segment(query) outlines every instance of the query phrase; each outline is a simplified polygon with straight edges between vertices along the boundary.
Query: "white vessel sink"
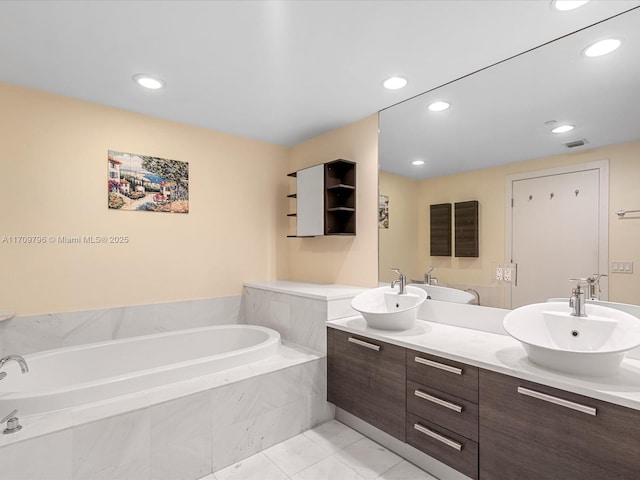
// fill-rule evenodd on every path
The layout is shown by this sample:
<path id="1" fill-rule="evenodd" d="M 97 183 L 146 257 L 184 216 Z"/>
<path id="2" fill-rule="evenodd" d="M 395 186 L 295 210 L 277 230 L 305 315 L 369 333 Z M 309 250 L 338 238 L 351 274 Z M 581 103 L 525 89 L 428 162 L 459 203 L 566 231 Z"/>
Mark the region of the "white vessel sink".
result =
<path id="1" fill-rule="evenodd" d="M 622 311 L 591 304 L 585 305 L 586 317 L 573 317 L 568 302 L 547 302 L 524 306 L 516 309 L 506 315 L 503 325 L 508 334 L 522 343 L 531 361 L 541 366 L 573 374 L 595 376 L 606 376 L 616 374 L 625 355 L 628 351 L 640 345 L 640 319 Z"/>
<path id="2" fill-rule="evenodd" d="M 410 286 L 405 287 L 405 294 L 400 295 L 398 287 L 386 286 L 365 291 L 354 297 L 351 303 L 352 308 L 361 314 L 369 327 L 384 330 L 407 330 L 414 326 L 419 306 L 427 299 L 426 291 Z"/>
<path id="3" fill-rule="evenodd" d="M 411 284 L 411 286 L 423 289 L 427 294 L 428 299 L 458 303 L 462 303 L 469 304 L 475 300 L 475 295 L 469 292 L 458 289 L 436 285 L 416 284 Z"/>

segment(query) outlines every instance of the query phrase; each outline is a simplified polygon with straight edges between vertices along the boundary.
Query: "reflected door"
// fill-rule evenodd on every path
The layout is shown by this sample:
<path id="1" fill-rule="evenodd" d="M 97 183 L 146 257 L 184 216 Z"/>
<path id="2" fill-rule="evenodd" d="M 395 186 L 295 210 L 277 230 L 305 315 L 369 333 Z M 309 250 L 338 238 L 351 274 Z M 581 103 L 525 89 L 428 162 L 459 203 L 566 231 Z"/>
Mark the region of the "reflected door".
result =
<path id="1" fill-rule="evenodd" d="M 511 308 L 528 304 L 542 302 L 554 297 L 569 298 L 573 286 L 569 278 L 580 277 L 585 278 L 599 272 L 599 258 L 602 248 L 600 237 L 600 169 L 587 170 L 521 179 L 512 181 L 511 233 L 512 237 L 512 263 L 517 263 L 517 279 L 511 290 Z"/>

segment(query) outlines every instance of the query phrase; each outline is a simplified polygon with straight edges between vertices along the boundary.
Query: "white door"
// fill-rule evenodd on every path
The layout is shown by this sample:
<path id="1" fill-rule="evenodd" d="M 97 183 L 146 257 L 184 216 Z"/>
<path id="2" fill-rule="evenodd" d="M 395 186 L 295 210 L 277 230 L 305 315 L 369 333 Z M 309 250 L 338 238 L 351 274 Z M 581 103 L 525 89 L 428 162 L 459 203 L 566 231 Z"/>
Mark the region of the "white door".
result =
<path id="1" fill-rule="evenodd" d="M 511 214 L 511 262 L 517 265 L 516 280 L 511 289 L 511 307 L 515 308 L 526 304 L 542 302 L 555 297 L 568 298 L 575 283 L 570 282 L 570 278 L 585 278 L 601 272 L 605 273 L 607 263 L 606 208 L 602 210 L 603 202 L 607 203 L 608 193 L 602 178 L 603 173 L 599 167 L 563 173 L 541 174 L 511 180 L 512 203 Z M 606 279 L 603 284 L 606 293 Z"/>

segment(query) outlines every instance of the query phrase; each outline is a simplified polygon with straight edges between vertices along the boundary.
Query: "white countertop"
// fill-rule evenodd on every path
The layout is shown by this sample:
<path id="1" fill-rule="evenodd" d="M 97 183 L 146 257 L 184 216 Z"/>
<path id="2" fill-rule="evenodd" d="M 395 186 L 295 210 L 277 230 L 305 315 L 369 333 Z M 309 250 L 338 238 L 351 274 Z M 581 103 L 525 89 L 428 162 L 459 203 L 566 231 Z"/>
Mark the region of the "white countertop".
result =
<path id="1" fill-rule="evenodd" d="M 327 301 L 340 299 L 351 298 L 368 289 L 365 287 L 358 287 L 334 284 L 324 284 L 308 283 L 284 280 L 278 280 L 276 281 L 252 282 L 245 282 L 243 286 L 247 287 L 287 294 L 308 298 Z"/>
<path id="2" fill-rule="evenodd" d="M 327 325 L 337 329 L 366 336 L 378 340 L 450 359 L 511 376 L 565 390 L 630 408 L 640 410 L 640 360 L 625 358 L 617 375 L 610 377 L 591 377 L 570 375 L 539 367 L 529 361 L 521 343 L 510 336 L 436 322 L 418 320 L 414 329 L 398 332 L 369 329 L 361 316 L 352 317 L 328 321 Z"/>

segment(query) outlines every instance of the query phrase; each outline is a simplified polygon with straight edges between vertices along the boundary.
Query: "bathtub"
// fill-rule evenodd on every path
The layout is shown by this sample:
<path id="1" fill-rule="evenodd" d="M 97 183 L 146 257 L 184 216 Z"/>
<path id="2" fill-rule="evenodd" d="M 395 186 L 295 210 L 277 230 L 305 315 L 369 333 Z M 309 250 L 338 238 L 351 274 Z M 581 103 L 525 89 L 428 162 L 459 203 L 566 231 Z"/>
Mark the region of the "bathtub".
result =
<path id="1" fill-rule="evenodd" d="M 142 336 L 41 352 L 25 356 L 30 372 L 22 375 L 16 362 L 7 363 L 4 369 L 8 374 L 6 378 L 0 381 L 0 413 L 19 409 L 19 416 L 33 415 L 97 402 L 224 370 L 262 360 L 277 353 L 281 344 L 279 332 L 268 328 L 251 325 L 223 325 Z"/>

